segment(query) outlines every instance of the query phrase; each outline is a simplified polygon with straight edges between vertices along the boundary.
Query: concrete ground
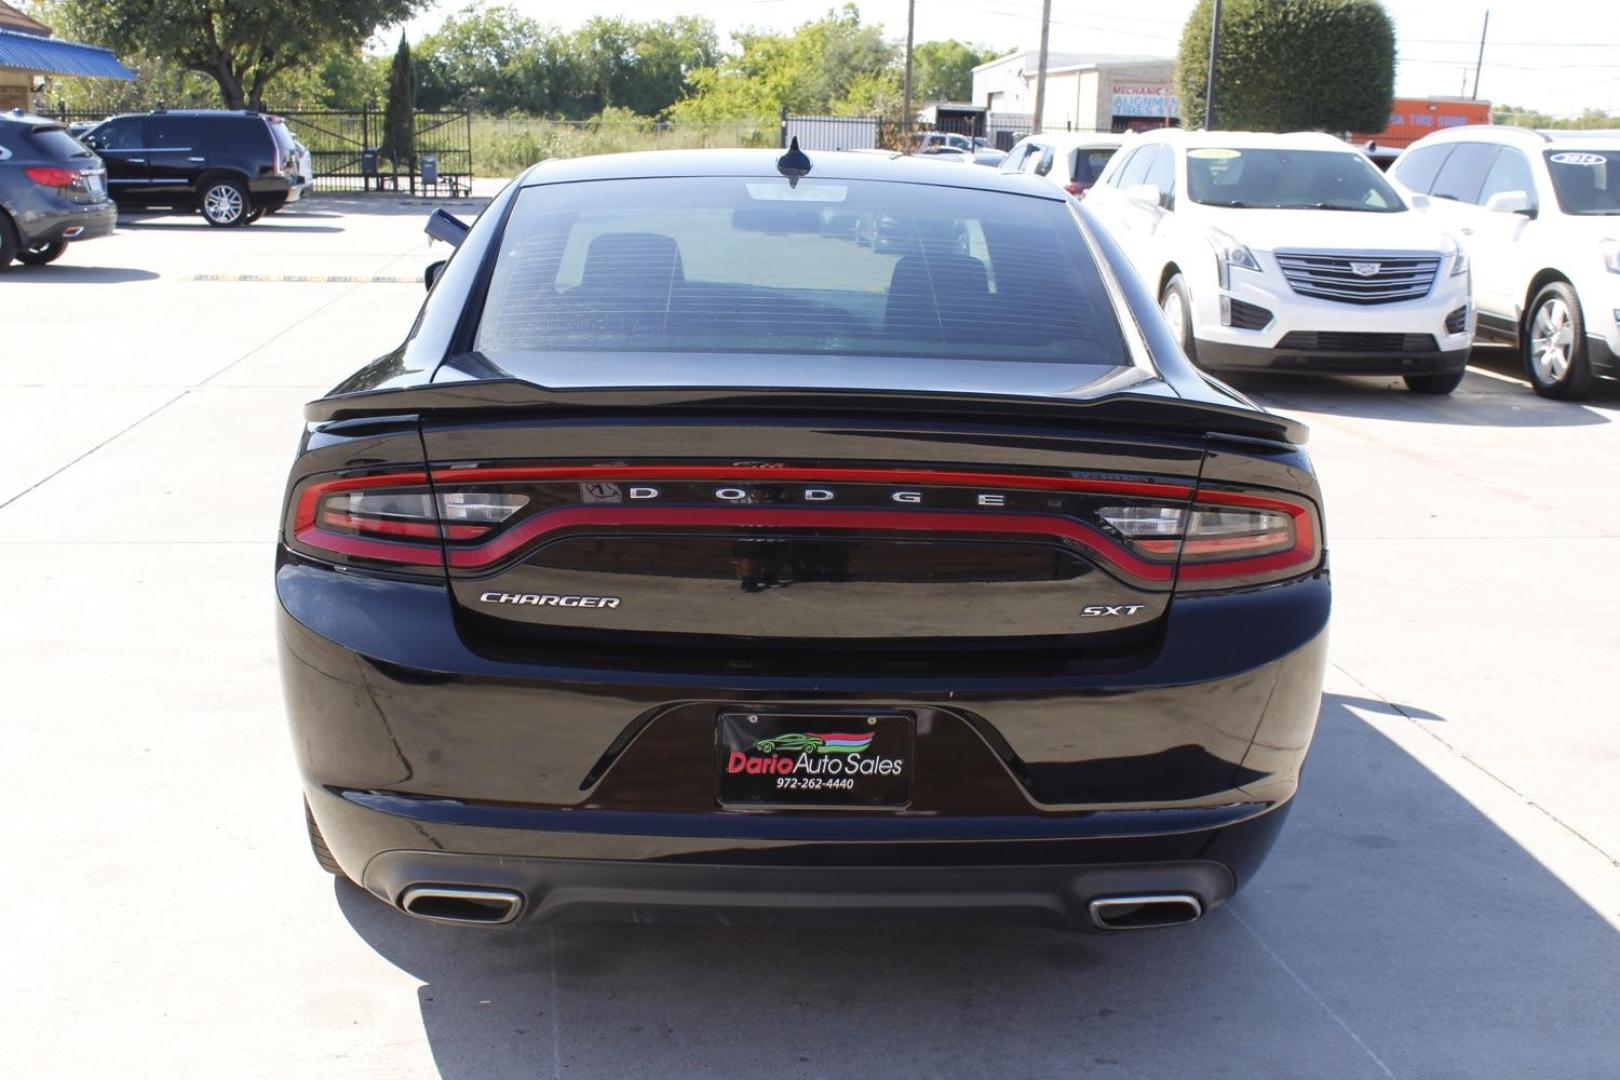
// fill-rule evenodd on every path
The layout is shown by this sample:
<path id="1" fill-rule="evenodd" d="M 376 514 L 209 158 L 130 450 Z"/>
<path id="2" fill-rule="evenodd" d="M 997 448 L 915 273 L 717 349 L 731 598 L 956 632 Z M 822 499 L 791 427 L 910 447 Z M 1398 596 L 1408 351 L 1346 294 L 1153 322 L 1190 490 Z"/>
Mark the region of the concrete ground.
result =
<path id="1" fill-rule="evenodd" d="M 1264 874 L 1234 903 L 1185 930 L 1102 937 L 999 926 L 806 934 L 661 926 L 589 926 L 487 934 L 417 924 L 319 871 L 307 851 L 274 663 L 270 569 L 278 505 L 304 402 L 403 336 L 422 294 L 414 282 L 430 256 L 416 207 L 319 200 L 243 231 L 215 231 L 182 216 L 140 220 L 46 268 L 0 278 L 0 657 L 7 886 L 0 894 L 0 1075 L 15 1077 L 1041 1077 L 1596 1080 L 1620 1075 L 1620 728 L 1614 681 L 1620 646 L 1620 387 L 1581 405 L 1535 398 L 1503 357 L 1486 354 L 1452 399 L 1419 398 L 1374 380 L 1245 380 L 1244 388 L 1309 422 L 1326 492 L 1337 595 L 1332 670 L 1306 789 Z"/>

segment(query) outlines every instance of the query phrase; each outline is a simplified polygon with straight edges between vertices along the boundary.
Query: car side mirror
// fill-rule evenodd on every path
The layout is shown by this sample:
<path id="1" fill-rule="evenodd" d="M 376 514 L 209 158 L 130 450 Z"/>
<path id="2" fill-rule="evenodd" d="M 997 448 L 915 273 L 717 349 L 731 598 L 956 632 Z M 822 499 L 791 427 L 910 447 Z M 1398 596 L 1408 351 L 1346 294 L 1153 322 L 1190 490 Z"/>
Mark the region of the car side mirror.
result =
<path id="1" fill-rule="evenodd" d="M 438 260 L 428 265 L 424 271 L 424 286 L 427 291 L 431 290 L 447 264 L 447 260 Z"/>
<path id="2" fill-rule="evenodd" d="M 470 226 L 453 215 L 442 209 L 436 209 L 430 216 L 424 228 L 424 232 L 433 239 L 444 241 L 454 247 L 459 247 L 470 230 Z"/>
<path id="3" fill-rule="evenodd" d="M 1163 193 L 1156 185 L 1148 184 L 1129 185 L 1125 190 L 1125 195 L 1128 201 L 1134 204 L 1158 208 L 1162 206 L 1163 200 Z"/>
<path id="4" fill-rule="evenodd" d="M 1496 192 L 1488 198 L 1484 208 L 1488 211 L 1497 213 L 1520 214 L 1529 213 L 1532 209 L 1530 197 L 1526 191 L 1513 190 Z"/>

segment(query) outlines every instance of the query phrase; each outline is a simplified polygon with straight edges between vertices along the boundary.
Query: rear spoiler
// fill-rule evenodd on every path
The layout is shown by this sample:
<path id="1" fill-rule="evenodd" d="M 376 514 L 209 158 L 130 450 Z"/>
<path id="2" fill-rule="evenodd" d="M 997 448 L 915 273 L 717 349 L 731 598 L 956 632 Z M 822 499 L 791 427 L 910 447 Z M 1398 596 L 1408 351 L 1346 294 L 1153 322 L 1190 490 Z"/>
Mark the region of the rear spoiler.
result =
<path id="1" fill-rule="evenodd" d="M 318 423 L 407 414 L 469 418 L 477 415 L 521 411 L 558 415 L 575 410 L 598 412 L 604 410 L 711 415 L 715 413 L 840 414 L 879 413 L 890 416 L 1049 423 L 1082 422 L 1092 425 L 1174 432 L 1194 436 L 1214 435 L 1302 446 L 1308 439 L 1308 427 L 1301 422 L 1249 406 L 1125 392 L 1088 399 L 1034 398 L 955 393 L 857 390 L 799 390 L 783 388 L 594 388 L 557 390 L 514 379 L 492 379 L 336 394 L 306 404 L 305 419 Z"/>

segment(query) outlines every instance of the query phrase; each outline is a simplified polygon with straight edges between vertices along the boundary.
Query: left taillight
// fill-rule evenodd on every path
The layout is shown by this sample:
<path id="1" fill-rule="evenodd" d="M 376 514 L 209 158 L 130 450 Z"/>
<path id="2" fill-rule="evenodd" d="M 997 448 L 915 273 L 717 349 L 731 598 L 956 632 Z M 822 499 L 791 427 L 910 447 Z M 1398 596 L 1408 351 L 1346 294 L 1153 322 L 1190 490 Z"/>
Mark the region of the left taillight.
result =
<path id="1" fill-rule="evenodd" d="M 472 541 L 484 536 L 528 503 L 526 495 L 497 492 L 435 492 L 425 471 L 363 476 L 319 477 L 305 482 L 296 494 L 290 541 L 304 553 L 343 561 L 397 567 L 442 567 L 443 541 Z"/>

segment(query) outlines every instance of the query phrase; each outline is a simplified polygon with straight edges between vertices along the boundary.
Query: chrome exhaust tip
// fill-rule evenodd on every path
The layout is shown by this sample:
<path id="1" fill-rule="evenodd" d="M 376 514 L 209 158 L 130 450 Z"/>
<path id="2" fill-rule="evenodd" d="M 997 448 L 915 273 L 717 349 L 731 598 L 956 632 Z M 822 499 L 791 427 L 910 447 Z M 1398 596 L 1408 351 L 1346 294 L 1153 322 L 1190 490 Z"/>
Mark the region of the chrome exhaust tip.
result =
<path id="1" fill-rule="evenodd" d="M 414 885 L 403 890 L 398 903 L 400 909 L 414 917 L 429 921 L 460 925 L 499 925 L 509 923 L 516 919 L 523 907 L 523 895 L 511 889 L 475 886 Z"/>
<path id="2" fill-rule="evenodd" d="M 1106 931 L 1138 930 L 1183 925 L 1196 921 L 1204 914 L 1203 904 L 1194 894 L 1152 894 L 1106 897 L 1093 900 L 1088 904 L 1088 914 L 1093 925 L 1098 929 Z"/>

